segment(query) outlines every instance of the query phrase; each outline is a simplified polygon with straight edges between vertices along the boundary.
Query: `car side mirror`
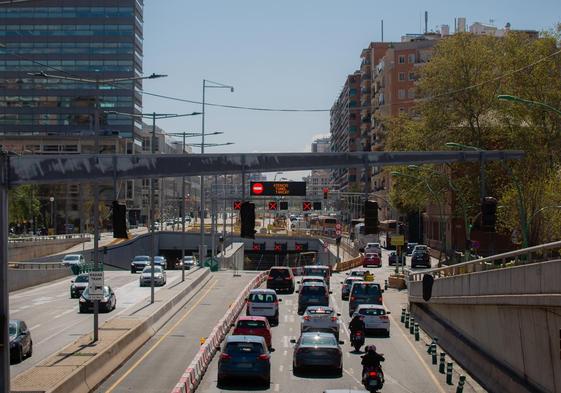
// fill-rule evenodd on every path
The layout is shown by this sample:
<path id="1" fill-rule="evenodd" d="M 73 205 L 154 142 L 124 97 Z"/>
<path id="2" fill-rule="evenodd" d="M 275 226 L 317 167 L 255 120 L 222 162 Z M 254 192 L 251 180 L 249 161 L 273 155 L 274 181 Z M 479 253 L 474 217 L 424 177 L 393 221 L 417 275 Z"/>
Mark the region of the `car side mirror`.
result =
<path id="1" fill-rule="evenodd" d="M 282 299 L 280 298 L 279 297 L 278 302 L 282 302 Z"/>
<path id="2" fill-rule="evenodd" d="M 339 317 L 340 315 L 341 317 L 341 313 L 340 313 L 335 314 Z"/>
<path id="3" fill-rule="evenodd" d="M 329 294 L 332 294 L 334 292 L 330 291 L 329 290 Z"/>
<path id="4" fill-rule="evenodd" d="M 344 282 L 340 282 L 340 284 L 344 284 Z"/>
<path id="5" fill-rule="evenodd" d="M 270 347 L 269 352 L 273 353 L 271 352 L 275 352 L 275 348 L 271 348 Z"/>
<path id="6" fill-rule="evenodd" d="M 387 315 L 391 314 L 391 311 L 387 311 L 386 313 Z"/>
<path id="7" fill-rule="evenodd" d="M 340 341 L 338 342 L 340 345 L 344 345 L 344 341 Z"/>
<path id="8" fill-rule="evenodd" d="M 299 290 L 295 290 L 295 293 L 299 293 Z"/>
<path id="9" fill-rule="evenodd" d="M 72 283 L 74 283 L 74 280 L 69 281 Z"/>
<path id="10" fill-rule="evenodd" d="M 295 344 L 296 342 L 296 340 L 295 339 L 291 339 L 290 342 L 290 343 Z"/>

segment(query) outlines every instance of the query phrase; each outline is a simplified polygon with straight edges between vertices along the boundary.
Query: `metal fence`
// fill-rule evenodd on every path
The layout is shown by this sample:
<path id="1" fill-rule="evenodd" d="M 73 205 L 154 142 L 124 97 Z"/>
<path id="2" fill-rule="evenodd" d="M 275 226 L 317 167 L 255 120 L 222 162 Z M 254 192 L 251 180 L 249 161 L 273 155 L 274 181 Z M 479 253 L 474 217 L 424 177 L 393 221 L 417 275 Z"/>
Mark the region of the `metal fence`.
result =
<path id="1" fill-rule="evenodd" d="M 82 233 L 80 234 L 68 234 L 52 235 L 38 236 L 16 237 L 11 237 L 8 239 L 8 243 L 24 243 L 44 241 L 57 240 L 80 239 L 85 239 L 89 242 L 93 237 L 93 235 L 86 233 Z"/>

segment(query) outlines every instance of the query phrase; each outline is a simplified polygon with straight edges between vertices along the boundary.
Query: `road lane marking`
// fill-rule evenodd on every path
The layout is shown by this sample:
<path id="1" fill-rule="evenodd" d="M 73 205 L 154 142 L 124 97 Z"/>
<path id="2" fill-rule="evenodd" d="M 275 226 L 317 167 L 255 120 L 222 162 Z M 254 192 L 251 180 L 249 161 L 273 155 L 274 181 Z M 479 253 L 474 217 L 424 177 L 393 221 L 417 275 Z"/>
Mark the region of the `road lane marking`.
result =
<path id="1" fill-rule="evenodd" d="M 438 381 L 438 380 L 431 369 L 425 362 L 415 346 L 412 343 L 407 335 L 403 331 L 398 325 L 394 330 L 398 330 L 403 337 L 405 342 L 409 345 L 425 369 L 438 389 L 442 393 L 447 393 L 442 387 Z M 395 326 L 398 323 L 390 313 L 389 317 Z"/>
<path id="2" fill-rule="evenodd" d="M 279 372 L 283 372 L 284 368 L 284 365 L 281 364 L 279 367 Z"/>
<path id="3" fill-rule="evenodd" d="M 206 297 L 218 282 L 219 281 L 215 279 L 211 285 L 187 311 L 166 333 L 160 337 L 157 341 L 149 350 L 145 352 L 143 356 L 139 359 L 104 393 L 110 393 L 120 384 L 161 344 L 194 310 Z"/>
<path id="4" fill-rule="evenodd" d="M 75 311 L 74 308 L 72 309 L 70 309 L 63 312 L 53 317 L 53 319 L 57 319 L 63 316 L 73 312 Z"/>
<path id="5" fill-rule="evenodd" d="M 279 392 L 280 390 L 280 386 L 279 384 L 275 384 L 274 387 L 274 391 Z"/>
<path id="6" fill-rule="evenodd" d="M 41 326 L 41 324 L 38 324 L 29 328 L 29 331 L 32 331 Z"/>
<path id="7" fill-rule="evenodd" d="M 283 356 L 287 356 L 288 352 L 289 351 L 285 350 L 283 352 Z"/>

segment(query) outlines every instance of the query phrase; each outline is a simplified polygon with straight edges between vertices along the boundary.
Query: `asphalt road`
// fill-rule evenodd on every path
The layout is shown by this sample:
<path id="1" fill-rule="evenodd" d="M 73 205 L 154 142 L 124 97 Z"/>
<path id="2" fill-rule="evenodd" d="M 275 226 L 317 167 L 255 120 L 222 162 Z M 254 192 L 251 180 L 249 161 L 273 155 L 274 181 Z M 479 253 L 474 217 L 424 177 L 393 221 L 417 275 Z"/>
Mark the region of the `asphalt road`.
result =
<path id="1" fill-rule="evenodd" d="M 74 275 L 67 278 L 43 285 L 10 293 L 10 318 L 24 320 L 30 329 L 33 342 L 33 356 L 16 365 L 11 366 L 11 377 L 15 376 L 36 364 L 58 350 L 71 343 L 78 337 L 93 331 L 93 316 L 89 314 L 82 314 L 78 313 L 79 299 L 70 299 L 70 282 Z M 126 312 L 126 310 L 150 296 L 150 287 L 139 288 L 139 274 L 132 274 L 126 271 L 105 271 L 105 282 L 112 287 L 116 294 L 117 302 L 116 309 L 108 313 L 99 313 L 99 324 L 102 325 L 104 321 Z M 181 279 L 181 271 L 167 271 L 167 286 Z"/>
<path id="2" fill-rule="evenodd" d="M 200 348 L 200 339 L 208 335 L 243 289 L 256 274 L 256 272 L 241 272 L 241 277 L 233 277 L 231 271 L 215 272 L 212 279 L 146 343 L 118 370 L 101 385 L 95 392 L 112 393 L 134 392 L 139 393 L 169 393 L 176 384 Z"/>
<path id="3" fill-rule="evenodd" d="M 225 386 L 221 389 L 217 388 L 217 376 L 218 356 L 214 358 L 197 392 L 239 392 L 256 391 L 279 392 L 322 392 L 326 389 L 363 389 L 360 381 L 361 377 L 360 353 L 355 353 L 349 344 L 348 322 L 348 302 L 341 301 L 340 286 L 345 274 L 334 274 L 331 281 L 332 285 L 331 305 L 340 312 L 342 321 L 345 326 L 340 337 L 344 341 L 343 352 L 344 373 L 340 378 L 322 371 L 309 373 L 298 377 L 294 376 L 292 370 L 293 349 L 290 339 L 298 337 L 300 332 L 300 318 L 297 314 L 297 294 L 289 295 L 281 295 L 280 312 L 281 318 L 279 326 L 273 328 L 273 346 L 275 350 L 271 356 L 271 385 L 266 388 L 246 380 Z M 443 392 L 455 392 L 455 387 L 446 386 L 443 378 L 434 367 L 429 366 L 428 357 L 419 344 L 415 345 L 410 335 L 406 334 L 399 323 L 401 308 L 407 301 L 406 292 L 389 289 L 384 293 L 384 304 L 392 311 L 391 320 L 391 337 L 367 337 L 366 345 L 375 344 L 379 352 L 385 354 L 386 360 L 383 366 L 386 382 L 382 390 L 384 392 L 430 393 Z M 374 269 L 375 281 L 383 283 L 393 269 L 387 266 L 387 252 L 383 251 L 383 260 L 384 268 Z"/>

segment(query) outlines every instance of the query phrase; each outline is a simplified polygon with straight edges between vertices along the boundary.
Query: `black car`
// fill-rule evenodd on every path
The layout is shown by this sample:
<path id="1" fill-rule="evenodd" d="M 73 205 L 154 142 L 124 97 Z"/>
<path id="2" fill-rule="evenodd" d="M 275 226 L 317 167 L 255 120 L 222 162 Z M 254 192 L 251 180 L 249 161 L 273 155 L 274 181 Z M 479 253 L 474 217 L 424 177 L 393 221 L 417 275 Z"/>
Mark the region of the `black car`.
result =
<path id="1" fill-rule="evenodd" d="M 414 268 L 418 266 L 420 266 L 431 267 L 430 256 L 429 252 L 425 249 L 417 249 L 413 251 L 411 258 L 411 267 Z"/>
<path id="2" fill-rule="evenodd" d="M 411 256 L 415 247 L 416 245 L 417 247 L 418 243 L 412 242 L 408 242 L 406 248 L 406 254 L 407 256 Z"/>
<path id="3" fill-rule="evenodd" d="M 298 302 L 298 314 L 301 315 L 303 314 L 308 306 L 329 306 L 329 296 L 330 292 L 328 288 L 324 283 L 312 282 L 305 282 L 297 292 L 299 293 Z"/>
<path id="4" fill-rule="evenodd" d="M 115 294 L 109 286 L 104 286 L 103 291 L 103 299 L 99 300 L 99 311 L 110 312 L 116 308 L 116 298 Z M 79 300 L 79 309 L 80 313 L 93 312 L 94 306 L 94 302 L 90 299 L 89 288 L 86 288 L 82 294 Z"/>
<path id="5" fill-rule="evenodd" d="M 401 254 L 401 258 L 398 258 L 397 253 L 396 251 L 391 251 L 389 254 L 388 258 L 389 266 L 398 264 L 400 267 L 402 264 L 405 265 L 405 256 Z"/>
<path id="6" fill-rule="evenodd" d="M 283 292 L 293 293 L 295 288 L 294 277 L 292 270 L 288 267 L 272 267 L 269 272 L 267 280 L 266 288 L 275 290 L 276 292 L 285 291 Z"/>
<path id="7" fill-rule="evenodd" d="M 21 363 L 24 358 L 32 357 L 33 346 L 31 334 L 24 321 L 18 320 L 9 320 L 9 334 L 10 356 L 10 364 Z"/>

